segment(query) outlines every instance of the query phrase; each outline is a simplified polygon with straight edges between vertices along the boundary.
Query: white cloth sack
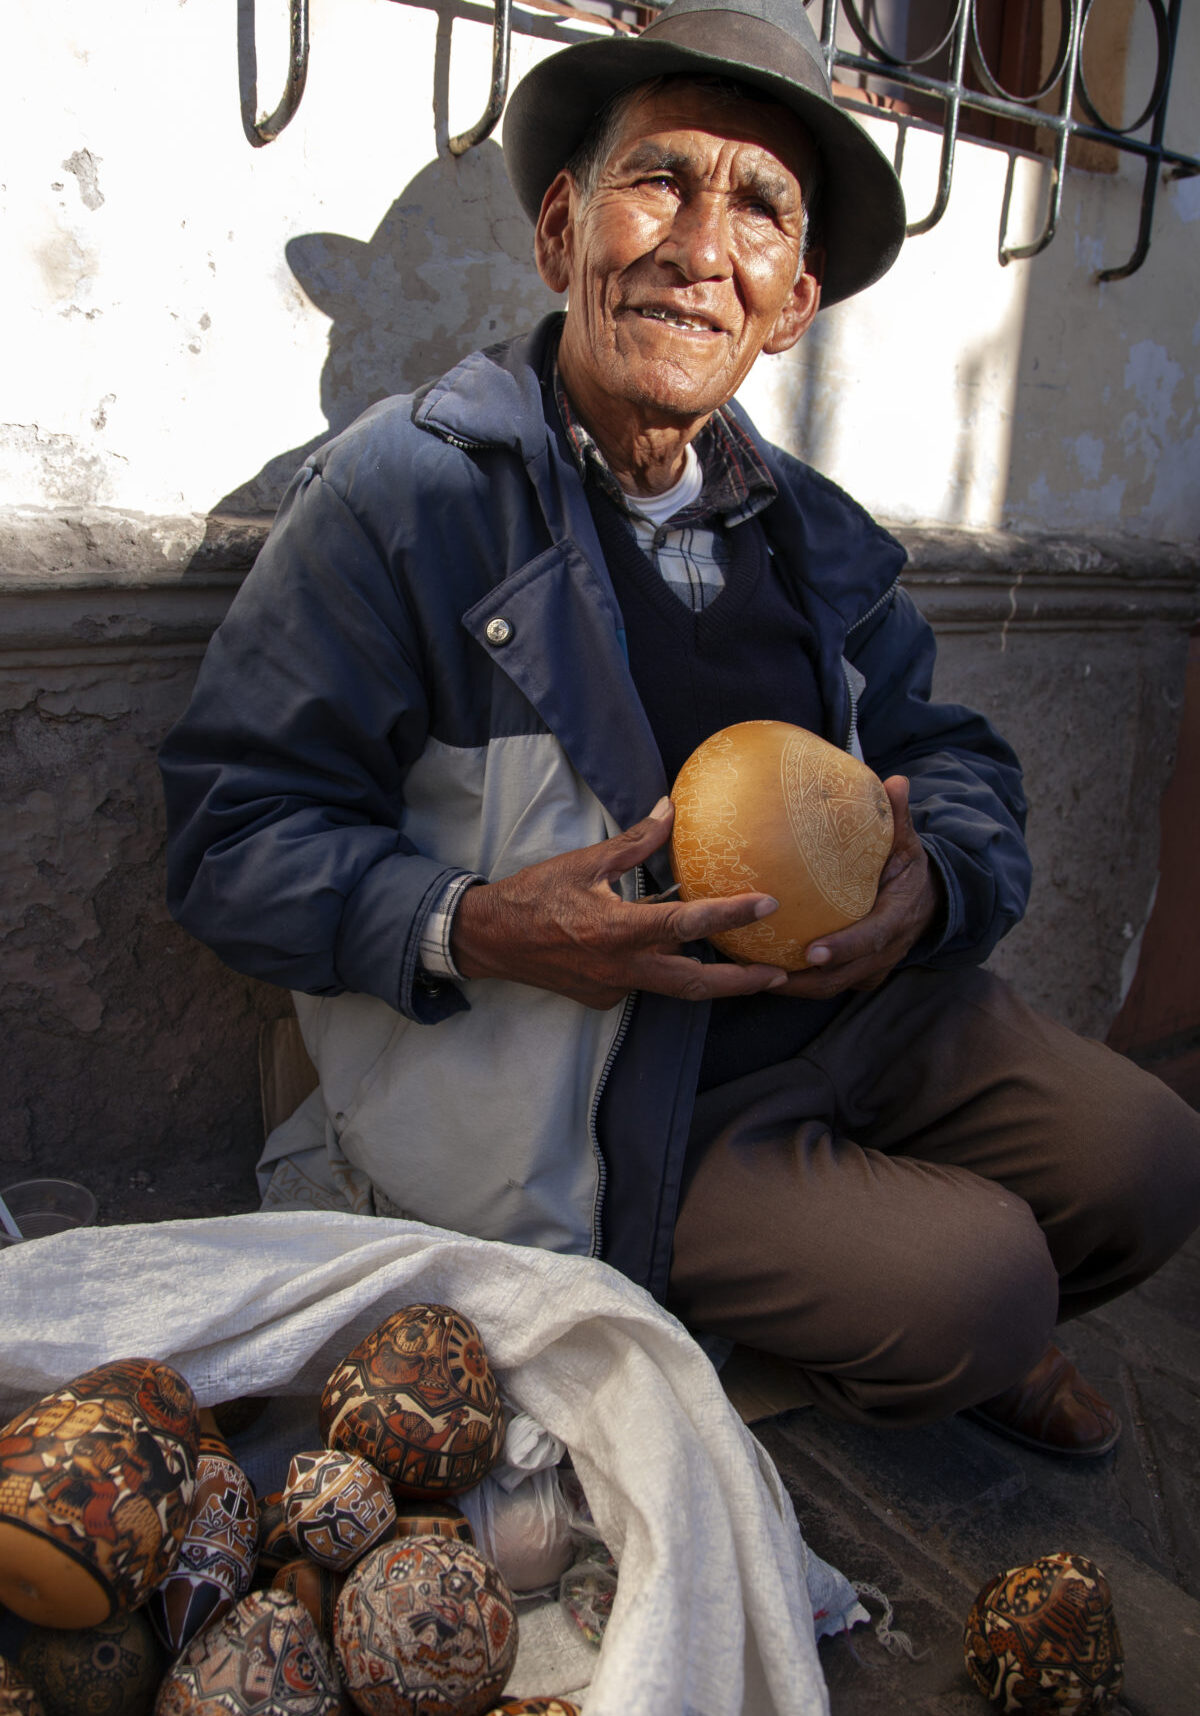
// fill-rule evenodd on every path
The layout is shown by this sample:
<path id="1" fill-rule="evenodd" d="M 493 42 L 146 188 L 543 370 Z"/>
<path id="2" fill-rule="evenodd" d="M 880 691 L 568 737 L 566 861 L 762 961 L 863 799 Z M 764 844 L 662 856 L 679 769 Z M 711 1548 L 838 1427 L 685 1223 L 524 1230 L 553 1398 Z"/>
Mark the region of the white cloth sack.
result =
<path id="1" fill-rule="evenodd" d="M 586 1697 L 587 1716 L 804 1716 L 829 1710 L 816 1650 L 810 1584 L 821 1606 L 854 1619 L 850 1585 L 807 1550 L 775 1468 L 727 1402 L 713 1368 L 680 1324 L 637 1287 L 602 1263 L 460 1236 L 412 1222 L 324 1212 L 293 1211 L 70 1232 L 0 1252 L 0 1420 L 100 1361 L 129 1355 L 165 1359 L 185 1374 L 202 1406 L 247 1394 L 315 1396 L 347 1349 L 403 1303 L 449 1303 L 477 1322 L 507 1399 L 567 1444 L 599 1529 L 621 1567 L 617 1599 Z"/>

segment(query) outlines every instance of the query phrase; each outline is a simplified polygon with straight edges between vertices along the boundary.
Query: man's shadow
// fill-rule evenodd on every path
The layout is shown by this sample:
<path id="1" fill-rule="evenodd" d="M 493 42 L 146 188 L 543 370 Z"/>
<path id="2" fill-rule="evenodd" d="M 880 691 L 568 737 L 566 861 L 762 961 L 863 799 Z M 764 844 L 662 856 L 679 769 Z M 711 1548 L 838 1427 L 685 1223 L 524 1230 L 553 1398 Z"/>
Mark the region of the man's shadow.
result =
<path id="1" fill-rule="evenodd" d="M 329 427 L 304 444 L 272 456 L 257 473 L 224 496 L 212 510 L 218 514 L 260 515 L 274 512 L 286 486 L 305 457 L 381 397 L 410 390 L 445 371 L 462 356 L 530 326 L 558 301 L 539 279 L 532 258 L 532 230 L 509 183 L 499 146 L 489 139 L 458 158 L 442 154 L 420 171 L 388 210 L 368 243 L 335 233 L 306 233 L 287 242 L 286 257 L 293 274 L 310 301 L 331 319 L 328 356 L 321 376 L 321 404 Z"/>

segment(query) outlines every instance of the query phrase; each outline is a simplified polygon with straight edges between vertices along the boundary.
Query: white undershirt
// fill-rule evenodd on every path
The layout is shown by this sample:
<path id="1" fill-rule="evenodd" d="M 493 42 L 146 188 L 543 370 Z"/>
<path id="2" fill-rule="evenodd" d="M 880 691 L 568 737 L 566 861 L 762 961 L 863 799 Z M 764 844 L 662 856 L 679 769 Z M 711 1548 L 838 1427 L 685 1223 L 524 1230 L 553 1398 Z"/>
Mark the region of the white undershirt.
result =
<path id="1" fill-rule="evenodd" d="M 683 474 L 671 488 L 657 495 L 636 494 L 621 488 L 633 517 L 635 533 L 643 544 L 653 536 L 654 531 L 677 513 L 697 500 L 703 489 L 703 471 L 694 447 L 689 441 L 685 449 Z M 640 520 L 646 520 L 650 527 L 648 532 L 638 528 Z"/>

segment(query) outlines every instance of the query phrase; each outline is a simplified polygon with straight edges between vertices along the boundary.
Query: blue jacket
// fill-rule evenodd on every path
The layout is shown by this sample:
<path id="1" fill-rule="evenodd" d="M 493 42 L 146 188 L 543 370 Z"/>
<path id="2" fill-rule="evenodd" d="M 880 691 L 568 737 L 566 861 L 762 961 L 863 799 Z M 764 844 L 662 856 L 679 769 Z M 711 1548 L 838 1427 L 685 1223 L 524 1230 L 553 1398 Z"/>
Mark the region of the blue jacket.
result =
<path id="1" fill-rule="evenodd" d="M 405 1214 L 459 1231 L 603 1256 L 660 1295 L 665 1290 L 677 1194 L 708 1008 L 645 994 L 606 1014 L 515 983 L 429 981 L 417 963 L 421 926 L 450 881 L 468 871 L 496 878 L 552 854 L 602 839 L 644 816 L 668 785 L 622 650 L 622 624 L 578 473 L 547 428 L 538 375 L 552 319 L 525 338 L 472 355 L 416 396 L 384 400 L 308 460 L 289 488 L 271 535 L 207 652 L 191 706 L 161 751 L 169 826 L 169 905 L 180 922 L 237 970 L 292 988 L 339 1149 Z M 1023 912 L 1029 878 L 1017 760 L 978 713 L 930 700 L 934 637 L 898 581 L 905 551 L 836 486 L 776 447 L 757 442 L 780 492 L 762 518 L 794 599 L 814 628 L 827 740 L 862 753 L 879 775 L 908 775 L 914 822 L 945 884 L 946 914 L 935 942 L 913 951 L 925 964 L 979 962 Z M 596 1131 L 601 1092 L 616 1065 L 602 1137 Z"/>

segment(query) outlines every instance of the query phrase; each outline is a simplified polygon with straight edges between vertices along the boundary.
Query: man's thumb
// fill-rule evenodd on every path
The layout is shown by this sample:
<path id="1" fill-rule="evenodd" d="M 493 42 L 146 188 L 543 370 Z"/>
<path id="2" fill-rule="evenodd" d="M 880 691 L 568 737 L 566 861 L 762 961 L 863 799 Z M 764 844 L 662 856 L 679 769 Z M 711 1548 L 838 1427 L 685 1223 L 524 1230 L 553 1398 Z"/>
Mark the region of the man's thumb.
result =
<path id="1" fill-rule="evenodd" d="M 674 807 L 669 797 L 664 795 L 654 806 L 648 815 L 616 837 L 623 847 L 622 857 L 628 860 L 624 867 L 631 867 L 664 845 L 669 836 L 672 825 Z"/>

